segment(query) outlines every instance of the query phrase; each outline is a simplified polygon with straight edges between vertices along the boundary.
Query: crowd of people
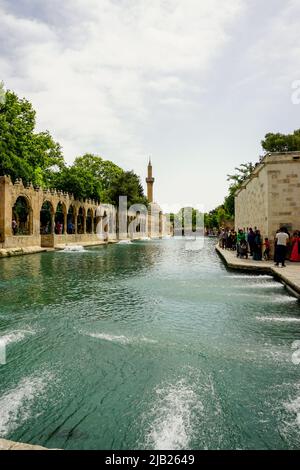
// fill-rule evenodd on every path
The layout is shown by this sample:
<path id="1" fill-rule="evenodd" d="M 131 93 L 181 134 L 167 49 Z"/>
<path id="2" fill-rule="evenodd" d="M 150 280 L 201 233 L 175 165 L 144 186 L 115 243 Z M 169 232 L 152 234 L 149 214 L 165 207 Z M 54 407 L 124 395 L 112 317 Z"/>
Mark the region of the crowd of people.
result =
<path id="1" fill-rule="evenodd" d="M 271 244 L 268 238 L 263 238 L 259 229 L 256 226 L 253 230 L 252 228 L 234 230 L 226 228 L 222 229 L 219 234 L 219 244 L 221 248 L 229 250 L 236 251 L 237 257 L 246 259 L 250 256 L 256 261 L 265 260 L 269 260 L 271 256 Z M 286 227 L 281 227 L 276 233 L 274 240 L 274 259 L 275 265 L 285 267 L 286 258 L 294 262 L 300 262 L 300 231 L 295 231 L 291 237 Z"/>

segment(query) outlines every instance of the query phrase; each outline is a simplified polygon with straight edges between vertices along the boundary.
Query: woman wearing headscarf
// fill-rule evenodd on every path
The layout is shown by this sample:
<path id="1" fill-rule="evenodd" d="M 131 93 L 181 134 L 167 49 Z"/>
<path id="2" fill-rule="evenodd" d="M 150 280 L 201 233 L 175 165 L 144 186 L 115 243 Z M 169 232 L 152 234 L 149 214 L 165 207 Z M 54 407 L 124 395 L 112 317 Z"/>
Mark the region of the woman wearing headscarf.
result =
<path id="1" fill-rule="evenodd" d="M 300 235 L 298 231 L 296 231 L 293 235 L 292 242 L 291 240 L 292 248 L 291 254 L 290 258 L 290 261 L 296 262 L 300 262 Z"/>

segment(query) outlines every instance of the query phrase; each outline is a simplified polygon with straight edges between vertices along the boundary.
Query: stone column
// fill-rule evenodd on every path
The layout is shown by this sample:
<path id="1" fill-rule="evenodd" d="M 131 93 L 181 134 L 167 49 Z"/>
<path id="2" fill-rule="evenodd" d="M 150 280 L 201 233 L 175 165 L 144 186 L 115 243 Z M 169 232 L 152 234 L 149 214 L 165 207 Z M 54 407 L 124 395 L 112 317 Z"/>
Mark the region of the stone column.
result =
<path id="1" fill-rule="evenodd" d="M 0 177 L 0 243 L 5 241 L 5 234 L 9 235 L 8 234 L 9 230 L 7 229 L 9 228 L 4 226 L 8 217 L 8 205 L 6 201 L 6 186 L 10 180 L 8 177 L 2 176 L 4 177 Z M 11 223 L 10 224 L 10 232 L 12 232 Z"/>
<path id="2" fill-rule="evenodd" d="M 83 215 L 83 234 L 86 234 L 87 233 L 86 228 L 87 218 L 87 214 L 84 208 Z"/>
<path id="3" fill-rule="evenodd" d="M 51 213 L 51 233 L 52 235 L 55 234 L 55 213 L 53 213 L 55 212 Z"/>
<path id="4" fill-rule="evenodd" d="M 64 212 L 64 219 L 63 234 L 67 234 L 67 208 Z"/>
<path id="5" fill-rule="evenodd" d="M 94 215 L 92 211 L 91 216 L 91 234 L 92 234 L 96 233 L 94 231 L 94 218 L 93 214 Z"/>
<path id="6" fill-rule="evenodd" d="M 75 224 L 74 222 L 75 228 L 75 235 L 79 234 L 78 233 L 78 213 L 76 210 L 75 215 Z"/>

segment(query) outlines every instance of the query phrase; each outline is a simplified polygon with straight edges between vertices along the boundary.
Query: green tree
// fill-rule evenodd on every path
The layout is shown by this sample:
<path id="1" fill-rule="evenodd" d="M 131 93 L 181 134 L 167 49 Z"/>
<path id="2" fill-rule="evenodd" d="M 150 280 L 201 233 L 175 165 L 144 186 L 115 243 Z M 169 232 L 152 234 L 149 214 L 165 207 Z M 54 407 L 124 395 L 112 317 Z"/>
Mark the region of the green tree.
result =
<path id="1" fill-rule="evenodd" d="M 6 174 L 11 176 L 13 180 L 21 178 L 26 182 L 31 182 L 36 185 L 46 186 L 50 183 L 52 172 L 59 168 L 63 168 L 64 162 L 60 145 L 54 141 L 48 131 L 35 134 L 36 114 L 30 102 L 25 99 L 19 99 L 15 93 L 8 91 L 5 94 L 5 100 L 0 100 L 0 174 Z"/>
<path id="2" fill-rule="evenodd" d="M 148 204 L 139 178 L 133 171 L 127 172 L 112 162 L 104 160 L 100 157 L 92 154 L 86 154 L 75 159 L 73 165 L 66 167 L 60 145 L 53 139 L 48 131 L 35 133 L 36 114 L 30 102 L 25 99 L 21 99 L 14 93 L 10 91 L 5 92 L 2 83 L 0 83 L 0 175 L 10 175 L 13 181 L 20 177 L 25 182 L 32 182 L 35 186 L 56 188 L 73 194 L 77 199 L 95 199 L 107 203 L 119 204 L 119 196 L 126 195 L 128 199 L 128 206 L 137 203 Z"/>
<path id="3" fill-rule="evenodd" d="M 234 169 L 237 171 L 233 174 L 227 175 L 227 181 L 230 181 L 229 192 L 224 201 L 224 208 L 229 218 L 233 218 L 235 211 L 235 194 L 237 190 L 241 187 L 242 183 L 248 179 L 255 168 L 255 164 L 248 162 L 249 163 L 244 163 Z"/>
<path id="4" fill-rule="evenodd" d="M 60 190 L 74 194 L 75 198 L 82 199 L 94 199 L 106 203 L 118 205 L 119 201 L 119 196 L 127 196 L 129 205 L 136 203 L 148 204 L 147 203 L 139 177 L 133 172 L 126 172 L 111 161 L 104 160 L 99 156 L 91 154 L 86 154 L 76 158 L 72 166 L 68 167 L 63 167 L 60 172 L 53 174 L 52 182 L 52 186 Z"/>
<path id="5" fill-rule="evenodd" d="M 59 172 L 53 175 L 52 182 L 52 187 L 74 195 L 75 199 L 91 199 L 100 200 L 101 191 L 102 191 L 101 181 L 95 179 L 94 175 L 90 172 L 88 168 L 83 171 L 75 165 L 69 167 L 65 167 Z"/>
<path id="6" fill-rule="evenodd" d="M 140 178 L 132 171 L 127 171 L 117 175 L 113 179 L 107 192 L 108 202 L 118 206 L 119 200 L 119 196 L 127 196 L 127 202 L 129 207 L 134 204 L 143 204 L 148 206 L 148 201 L 144 194 L 143 187 L 141 183 Z"/>
<path id="7" fill-rule="evenodd" d="M 264 140 L 262 140 L 261 144 L 263 148 L 266 152 L 281 152 L 296 151 L 300 151 L 300 129 L 296 130 L 292 134 L 270 133 L 266 134 Z"/>
<path id="8" fill-rule="evenodd" d="M 63 168 L 60 172 L 53 174 L 52 186 L 64 191 L 74 194 L 75 197 L 79 199 L 93 199 L 100 200 L 103 202 L 110 202 L 109 193 L 112 184 L 115 180 L 115 178 L 123 173 L 123 170 L 112 162 L 103 160 L 101 157 L 91 154 L 86 154 L 76 158 L 72 166 Z"/>
<path id="9" fill-rule="evenodd" d="M 244 181 L 248 179 L 255 168 L 255 164 L 251 163 L 253 162 L 247 162 L 249 163 L 244 163 L 239 166 L 240 167 L 235 167 L 236 173 L 229 175 L 227 175 L 227 181 L 230 181 L 231 183 L 230 187 L 235 187 L 238 189 Z"/>

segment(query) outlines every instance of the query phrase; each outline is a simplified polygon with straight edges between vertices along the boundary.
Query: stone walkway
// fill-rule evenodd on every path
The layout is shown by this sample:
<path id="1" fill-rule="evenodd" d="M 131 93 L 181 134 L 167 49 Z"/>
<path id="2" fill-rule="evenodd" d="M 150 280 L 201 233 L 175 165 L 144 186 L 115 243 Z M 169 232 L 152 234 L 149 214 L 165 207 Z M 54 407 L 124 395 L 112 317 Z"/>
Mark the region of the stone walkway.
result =
<path id="1" fill-rule="evenodd" d="M 48 248 L 44 248 L 39 246 L 29 246 L 31 247 L 16 248 L 0 249 L 0 258 L 18 256 L 22 255 L 26 255 L 44 252 L 46 252 Z"/>
<path id="2" fill-rule="evenodd" d="M 0 451 L 5 450 L 49 450 L 45 448 L 40 446 L 35 446 L 27 444 L 19 443 L 2 439 L 0 439 Z"/>
<path id="3" fill-rule="evenodd" d="M 255 261 L 251 258 L 247 259 L 241 259 L 236 257 L 236 252 L 221 249 L 217 244 L 216 250 L 229 269 L 268 274 L 272 275 L 279 280 L 284 283 L 291 293 L 300 299 L 300 263 L 292 263 L 287 261 L 285 268 L 274 266 L 274 261 Z"/>

